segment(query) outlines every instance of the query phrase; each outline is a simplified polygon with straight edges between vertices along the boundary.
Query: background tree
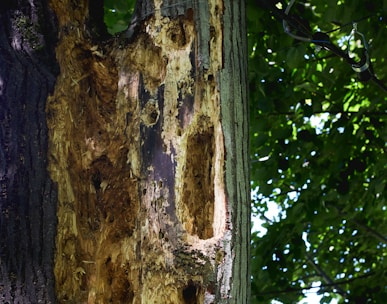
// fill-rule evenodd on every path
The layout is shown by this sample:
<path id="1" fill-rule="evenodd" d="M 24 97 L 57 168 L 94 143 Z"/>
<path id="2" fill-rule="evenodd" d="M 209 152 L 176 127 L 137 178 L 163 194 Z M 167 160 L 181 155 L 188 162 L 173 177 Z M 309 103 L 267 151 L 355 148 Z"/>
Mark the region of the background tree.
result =
<path id="1" fill-rule="evenodd" d="M 53 267 L 56 218 L 56 206 L 57 188 L 50 178 L 47 169 L 47 146 L 48 142 L 45 107 L 47 97 L 53 90 L 58 69 L 55 59 L 54 47 L 56 39 L 55 20 L 46 3 L 42 2 L 37 6 L 28 5 L 28 1 L 2 1 L 0 5 L 0 303 L 54 303 L 55 299 Z"/>
<path id="2" fill-rule="evenodd" d="M 306 37 L 316 42 L 298 40 L 286 34 L 281 20 L 289 1 L 259 1 L 249 2 L 248 14 L 250 75 L 252 184 L 257 191 L 253 201 L 253 211 L 265 221 L 267 233 L 263 236 L 256 232 L 252 238 L 252 303 L 270 303 L 274 298 L 284 303 L 294 303 L 303 298 L 313 282 L 322 282 L 318 292 L 324 296 L 320 302 L 327 303 L 334 297 L 341 303 L 382 303 L 387 295 L 387 274 L 386 255 L 387 237 L 386 183 L 387 95 L 383 81 L 387 79 L 387 64 L 385 60 L 385 48 L 387 1 L 370 2 L 360 1 L 315 0 L 306 2 L 296 1 L 289 12 L 288 27 L 293 36 Z M 364 56 L 365 40 L 369 45 L 370 64 L 379 83 L 373 79 L 363 83 L 346 59 L 341 58 L 331 51 L 333 45 L 359 63 Z M 276 202 L 281 211 L 273 221 L 265 216 L 268 201 Z M 358 33 L 350 37 L 354 20 L 365 39 Z"/>
<path id="3" fill-rule="evenodd" d="M 249 303 L 249 168 L 248 163 L 247 48 L 244 3 L 232 1 L 137 1 L 132 19 L 127 21 L 128 29 L 113 38 L 105 27 L 103 1 L 30 1 L 2 2 L 0 12 L 1 31 L 0 42 L 1 153 L 0 250 L 0 301 L 15 303 Z"/>

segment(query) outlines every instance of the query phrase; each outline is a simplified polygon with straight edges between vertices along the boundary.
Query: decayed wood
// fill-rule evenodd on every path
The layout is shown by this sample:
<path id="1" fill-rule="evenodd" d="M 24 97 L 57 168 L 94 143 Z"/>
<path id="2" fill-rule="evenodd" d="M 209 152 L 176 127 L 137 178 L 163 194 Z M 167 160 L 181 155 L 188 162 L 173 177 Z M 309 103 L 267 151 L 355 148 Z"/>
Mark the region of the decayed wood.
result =
<path id="1" fill-rule="evenodd" d="M 142 6 L 147 12 L 146 17 L 137 15 L 137 33 L 131 33 L 129 45 L 119 39 L 97 44 L 87 27 L 88 13 L 87 1 L 52 1 L 51 5 L 59 19 L 59 42 L 56 53 L 61 72 L 57 80 L 55 91 L 46 108 L 50 133 L 49 152 L 49 172 L 58 185 L 58 227 L 56 240 L 55 275 L 58 300 L 64 303 L 247 303 L 248 273 L 246 263 L 248 256 L 248 200 L 247 155 L 246 100 L 243 75 L 235 84 L 230 77 L 231 73 L 243 74 L 245 66 L 233 63 L 239 58 L 227 58 L 225 48 L 236 48 L 229 39 L 243 39 L 243 32 L 230 34 L 230 28 L 224 26 L 225 4 L 230 4 L 228 16 L 236 20 L 244 15 L 237 4 L 231 5 L 228 1 L 216 0 L 202 6 L 195 2 L 173 13 L 161 8 L 161 1 L 142 1 Z M 237 151 L 237 143 L 242 144 L 242 151 Z M 149 7 L 154 7 L 153 14 L 149 15 Z M 238 277 L 233 275 L 232 270 L 239 272 Z"/>

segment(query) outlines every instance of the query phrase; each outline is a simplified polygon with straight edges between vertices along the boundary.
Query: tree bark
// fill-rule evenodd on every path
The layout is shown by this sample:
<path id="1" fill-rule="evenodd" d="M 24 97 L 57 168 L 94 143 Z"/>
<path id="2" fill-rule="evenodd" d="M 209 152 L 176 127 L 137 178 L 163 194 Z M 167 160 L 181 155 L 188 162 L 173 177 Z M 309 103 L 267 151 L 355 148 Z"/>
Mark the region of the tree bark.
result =
<path id="1" fill-rule="evenodd" d="M 50 243 L 43 246 L 45 260 L 39 259 L 38 264 L 46 270 L 46 278 L 52 278 L 52 262 L 54 266 L 56 298 L 58 303 L 249 303 L 249 204 L 248 125 L 245 5 L 231 0 L 197 1 L 138 1 L 135 14 L 126 32 L 115 38 L 108 38 L 102 22 L 102 1 L 52 0 L 50 4 L 57 21 L 57 36 L 56 57 L 60 70 L 53 93 L 47 100 L 45 117 L 43 109 L 49 90 L 39 94 L 40 125 L 48 124 L 48 153 L 43 150 L 41 167 L 32 164 L 29 172 L 39 170 L 40 187 L 51 200 L 36 198 L 41 210 L 36 216 L 41 230 L 35 233 L 41 245 L 47 237 Z M 31 148 L 35 143 L 34 123 L 28 116 L 29 127 L 23 132 L 29 134 Z M 28 264 L 37 254 L 15 258 L 16 264 Z M 53 241 L 56 219 L 52 215 L 57 207 L 56 248 L 53 256 Z M 46 165 L 57 187 L 55 191 L 46 172 Z M 41 126 L 38 132 L 46 140 L 47 129 Z M 2 242 L 6 248 L 16 242 L 12 239 Z M 8 151 L 7 140 L 2 140 L 3 151 Z M 2 220 L 2 228 L 15 227 Z M 38 85 L 26 76 L 24 82 Z M 31 185 L 27 184 L 25 190 L 31 192 Z M 49 235 L 41 235 L 49 227 Z M 47 143 L 42 140 L 38 143 L 44 147 Z M 7 251 L 5 255 L 9 258 L 13 252 Z M 4 128 L 3 135 L 11 132 Z M 11 104 L 13 96 L 7 96 Z"/>
<path id="2" fill-rule="evenodd" d="M 48 136 L 45 111 L 45 105 L 47 97 L 53 89 L 57 72 L 54 49 L 56 33 L 54 20 L 46 2 L 42 1 L 3 1 L 0 5 L 0 188 L 0 303 L 55 303 L 55 297 L 53 267 L 54 253 L 54 242 L 56 230 L 56 188 L 49 177 L 47 169 L 47 152 Z M 45 36 L 41 35 L 40 30 L 44 30 Z"/>

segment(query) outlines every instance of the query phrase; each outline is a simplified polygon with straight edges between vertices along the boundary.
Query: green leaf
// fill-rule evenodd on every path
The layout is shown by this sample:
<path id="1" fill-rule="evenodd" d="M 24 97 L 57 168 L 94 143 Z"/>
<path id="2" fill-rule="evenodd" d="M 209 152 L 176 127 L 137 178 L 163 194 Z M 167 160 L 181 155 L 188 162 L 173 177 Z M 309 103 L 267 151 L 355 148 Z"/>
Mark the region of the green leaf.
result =
<path id="1" fill-rule="evenodd" d="M 301 64 L 305 62 L 304 56 L 305 52 L 305 46 L 303 45 L 297 45 L 299 46 L 289 48 L 289 49 L 287 52 L 286 59 L 286 63 L 287 65 L 290 69 L 294 69 L 300 66 Z"/>

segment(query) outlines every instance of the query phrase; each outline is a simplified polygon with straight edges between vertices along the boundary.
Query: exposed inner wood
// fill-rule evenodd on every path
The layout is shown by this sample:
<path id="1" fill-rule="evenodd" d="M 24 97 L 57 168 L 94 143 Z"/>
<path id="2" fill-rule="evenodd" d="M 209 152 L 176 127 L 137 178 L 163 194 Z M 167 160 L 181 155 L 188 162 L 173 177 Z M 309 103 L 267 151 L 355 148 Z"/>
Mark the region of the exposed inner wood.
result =
<path id="1" fill-rule="evenodd" d="M 222 239 L 227 219 L 223 176 L 224 147 L 221 123 L 218 73 L 222 66 L 222 26 L 220 20 L 221 0 L 210 6 L 211 19 L 210 64 L 208 70 L 199 70 L 197 38 L 192 12 L 174 18 L 164 17 L 158 14 L 146 20 L 136 38 L 130 45 L 119 48 L 117 44 L 94 45 L 83 25 L 87 16 L 86 1 L 63 0 L 51 4 L 59 19 L 60 39 L 56 54 L 61 70 L 53 96 L 49 100 L 46 111 L 49 119 L 50 139 L 49 149 L 50 159 L 49 169 L 52 179 L 58 183 L 58 231 L 56 241 L 55 275 L 59 303 L 203 303 L 214 295 L 217 267 L 223 260 Z"/>

